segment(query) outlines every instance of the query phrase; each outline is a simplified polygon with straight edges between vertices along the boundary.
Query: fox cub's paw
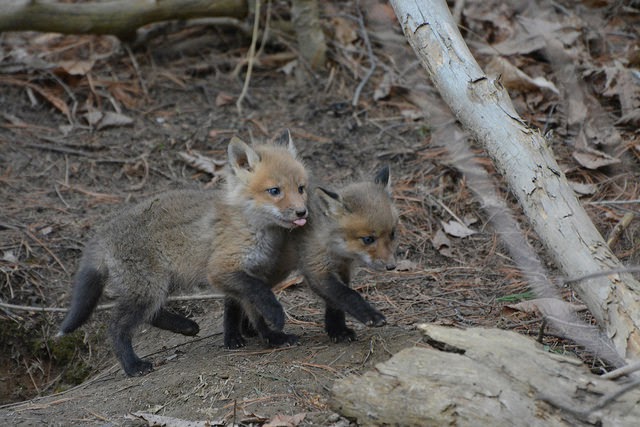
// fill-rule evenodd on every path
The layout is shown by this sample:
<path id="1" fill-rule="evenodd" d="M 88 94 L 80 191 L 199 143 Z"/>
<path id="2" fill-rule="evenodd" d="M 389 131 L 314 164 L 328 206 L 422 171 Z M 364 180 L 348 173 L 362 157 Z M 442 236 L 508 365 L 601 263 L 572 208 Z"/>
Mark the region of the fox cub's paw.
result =
<path id="1" fill-rule="evenodd" d="M 244 337 L 239 333 L 225 333 L 224 338 L 224 344 L 225 348 L 231 349 L 235 349 L 239 348 L 244 347 L 246 343 Z"/>
<path id="2" fill-rule="evenodd" d="M 298 336 L 293 334 L 287 334 L 282 332 L 270 331 L 265 337 L 267 341 L 268 346 L 271 347 L 292 346 L 297 344 L 299 340 Z"/>
<path id="3" fill-rule="evenodd" d="M 327 324 L 327 332 L 332 342 L 336 343 L 343 342 L 349 342 L 356 341 L 356 334 L 354 330 L 345 326 L 341 327 L 330 327 Z"/>
<path id="4" fill-rule="evenodd" d="M 147 374 L 153 371 L 153 363 L 139 359 L 138 360 L 128 363 L 124 367 L 125 372 L 128 376 L 132 377 L 137 376 L 142 376 Z"/>
<path id="5" fill-rule="evenodd" d="M 380 312 L 376 312 L 372 317 L 371 319 L 366 322 L 367 327 L 368 326 L 379 327 L 386 325 L 386 317 L 382 314 Z"/>
<path id="6" fill-rule="evenodd" d="M 386 324 L 386 319 L 384 315 L 377 310 L 370 306 L 369 308 L 362 318 L 362 322 L 367 326 L 372 327 L 378 327 L 382 326 Z"/>

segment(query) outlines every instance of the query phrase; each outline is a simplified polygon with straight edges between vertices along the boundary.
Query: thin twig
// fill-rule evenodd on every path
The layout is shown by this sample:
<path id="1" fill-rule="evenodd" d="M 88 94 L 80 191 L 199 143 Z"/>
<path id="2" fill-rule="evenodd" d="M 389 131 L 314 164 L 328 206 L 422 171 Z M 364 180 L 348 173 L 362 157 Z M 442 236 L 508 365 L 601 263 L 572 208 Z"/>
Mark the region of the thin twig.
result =
<path id="1" fill-rule="evenodd" d="M 628 365 L 622 367 L 609 372 L 599 377 L 603 379 L 608 379 L 612 380 L 627 375 L 636 371 L 640 370 L 640 361 L 632 364 Z"/>
<path id="2" fill-rule="evenodd" d="M 247 71 L 243 87 L 241 93 L 236 102 L 236 106 L 239 114 L 242 115 L 242 103 L 246 95 L 251 77 L 252 70 L 255 57 L 255 53 L 258 35 L 260 11 L 261 0 L 256 0 L 254 25 L 253 28 L 252 40 L 248 54 Z"/>
<path id="3" fill-rule="evenodd" d="M 607 200 L 597 201 L 587 202 L 584 204 L 589 205 L 603 205 L 608 204 L 612 205 L 617 204 L 635 204 L 640 203 L 640 199 L 632 199 L 630 200 Z"/>
<path id="4" fill-rule="evenodd" d="M 0 300 L 0 307 L 13 310 L 37 312 L 58 312 L 65 313 L 69 311 L 69 308 L 49 307 L 25 306 L 5 303 Z M 180 302 L 196 300 L 201 300 L 220 299 L 225 296 L 221 294 L 206 294 L 202 295 L 189 295 L 171 296 L 167 298 L 167 301 L 172 302 Z M 97 306 L 95 310 L 106 310 L 115 307 L 116 303 L 110 303 Z"/>
<path id="5" fill-rule="evenodd" d="M 262 55 L 265 47 L 267 43 L 270 26 L 271 4 L 271 0 L 267 0 L 267 6 L 265 18 L 265 27 L 262 33 L 261 45 L 256 54 L 256 58 L 260 58 Z"/>
<path id="6" fill-rule="evenodd" d="M 124 47 L 133 65 L 134 69 L 139 81 L 145 97 L 148 97 L 149 95 L 146 83 L 145 82 L 140 71 L 137 61 L 130 48 L 129 45 L 125 44 L 124 43 Z"/>
<path id="7" fill-rule="evenodd" d="M 624 230 L 628 228 L 635 216 L 634 212 L 627 212 L 619 222 L 615 225 L 607 239 L 607 245 L 610 249 L 615 245 L 624 231 Z"/>
<path id="8" fill-rule="evenodd" d="M 352 101 L 352 106 L 356 107 L 358 103 L 361 92 L 366 84 L 373 74 L 377 66 L 377 61 L 373 51 L 367 31 L 364 23 L 364 19 L 358 1 L 358 19 L 357 19 L 362 35 L 362 39 L 365 44 L 369 58 L 370 63 L 370 67 L 364 77 L 361 81 L 356 88 Z"/>
<path id="9" fill-rule="evenodd" d="M 605 276 L 616 274 L 631 273 L 636 273 L 640 272 L 640 266 L 633 266 L 617 269 L 612 269 L 600 271 L 576 277 L 572 278 L 567 278 L 562 280 L 562 284 L 568 284 L 579 281 Z"/>

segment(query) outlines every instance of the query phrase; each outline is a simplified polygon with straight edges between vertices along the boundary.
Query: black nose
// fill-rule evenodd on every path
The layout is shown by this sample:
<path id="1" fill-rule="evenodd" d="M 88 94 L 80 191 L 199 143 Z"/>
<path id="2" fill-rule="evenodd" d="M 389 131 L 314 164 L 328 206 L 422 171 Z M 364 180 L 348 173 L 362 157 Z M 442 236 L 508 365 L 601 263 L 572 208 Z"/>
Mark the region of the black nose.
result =
<path id="1" fill-rule="evenodd" d="M 386 267 L 386 270 L 391 271 L 396 269 L 396 265 L 394 264 L 388 264 L 384 267 Z"/>
<path id="2" fill-rule="evenodd" d="M 305 217 L 307 213 L 307 211 L 306 209 L 302 209 L 300 210 L 296 210 L 296 212 L 295 212 L 298 217 L 301 218 Z"/>

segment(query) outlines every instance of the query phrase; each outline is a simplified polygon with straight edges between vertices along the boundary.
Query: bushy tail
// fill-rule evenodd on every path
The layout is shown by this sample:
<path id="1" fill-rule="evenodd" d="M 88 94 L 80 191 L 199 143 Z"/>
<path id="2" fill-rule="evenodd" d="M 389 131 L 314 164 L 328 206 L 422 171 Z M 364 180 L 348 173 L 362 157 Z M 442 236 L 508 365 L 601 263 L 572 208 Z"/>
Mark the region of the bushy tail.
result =
<path id="1" fill-rule="evenodd" d="M 86 322 L 95 308 L 101 296 L 106 280 L 106 273 L 98 270 L 92 267 L 82 267 L 75 276 L 71 306 L 65 318 L 62 323 L 58 336 L 61 336 L 72 332 Z"/>

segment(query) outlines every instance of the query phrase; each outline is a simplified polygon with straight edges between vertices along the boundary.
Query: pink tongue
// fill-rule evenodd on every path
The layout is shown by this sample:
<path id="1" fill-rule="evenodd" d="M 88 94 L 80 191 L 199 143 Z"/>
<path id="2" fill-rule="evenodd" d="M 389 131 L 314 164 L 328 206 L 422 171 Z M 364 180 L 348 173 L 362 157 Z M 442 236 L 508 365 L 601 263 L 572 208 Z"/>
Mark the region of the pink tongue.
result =
<path id="1" fill-rule="evenodd" d="M 299 226 L 303 226 L 305 225 L 307 220 L 303 218 L 304 219 L 298 219 L 293 221 L 294 223 L 295 224 Z"/>

